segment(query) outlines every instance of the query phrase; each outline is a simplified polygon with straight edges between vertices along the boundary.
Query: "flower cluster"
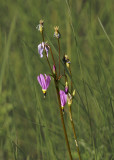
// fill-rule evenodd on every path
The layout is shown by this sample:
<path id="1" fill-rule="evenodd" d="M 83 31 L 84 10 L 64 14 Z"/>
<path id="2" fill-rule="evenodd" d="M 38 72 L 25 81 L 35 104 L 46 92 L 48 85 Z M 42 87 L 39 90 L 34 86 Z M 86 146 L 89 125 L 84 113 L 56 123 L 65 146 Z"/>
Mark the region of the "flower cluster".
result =
<path id="1" fill-rule="evenodd" d="M 38 52 L 41 58 L 43 57 L 43 54 L 44 52 L 47 59 L 49 65 L 52 72 L 52 77 L 57 81 L 57 85 L 60 79 L 61 79 L 62 75 L 57 76 L 56 65 L 54 59 L 53 53 L 51 51 L 51 53 L 53 60 L 53 69 L 51 69 L 51 66 L 48 59 L 48 54 L 51 49 L 49 45 L 45 42 L 44 41 L 44 37 L 41 38 L 43 38 L 43 42 L 41 42 L 38 46 Z M 69 86 L 67 80 L 65 80 L 65 88 L 64 90 L 60 90 L 59 93 L 59 94 L 61 105 L 62 110 L 64 111 L 64 107 L 68 101 L 68 105 L 71 105 L 72 103 L 73 94 L 69 92 Z M 42 88 L 42 91 L 44 95 L 44 97 L 46 96 L 46 92 L 50 84 L 51 78 L 49 75 L 43 74 L 45 75 L 41 74 L 38 77 L 37 75 L 37 79 L 39 83 Z M 67 55 L 66 54 L 64 55 L 62 60 L 64 64 L 65 64 L 67 68 L 69 68 L 71 63 Z M 59 27 L 57 26 L 55 27 L 54 28 L 54 37 L 58 39 L 61 37 L 59 30 Z M 43 28 L 44 21 L 42 20 L 40 20 L 39 25 L 36 27 L 42 34 L 43 37 L 43 30 L 44 26 Z M 60 50 L 59 48 L 59 52 L 60 54 Z M 67 76 L 65 75 L 64 75 L 65 77 Z"/>
<path id="2" fill-rule="evenodd" d="M 73 85 L 71 67 L 71 63 L 69 58 L 67 54 L 64 54 L 62 61 L 61 59 L 60 40 L 58 39 L 62 36 L 61 35 L 59 31 L 59 27 L 58 26 L 54 27 L 54 36 L 57 40 L 58 46 L 58 51 L 59 63 L 57 68 L 57 60 L 55 61 L 53 52 L 50 46 L 45 42 L 44 37 L 44 25 L 43 27 L 44 21 L 42 20 L 40 20 L 39 25 L 36 27 L 40 32 L 42 36 L 42 41 L 38 46 L 38 52 L 41 58 L 45 56 L 47 62 L 50 69 L 51 73 L 50 75 L 42 74 L 38 75 L 37 78 L 38 82 L 40 85 L 42 89 L 43 95 L 44 93 L 44 99 L 46 96 L 47 90 L 50 84 L 51 78 L 51 76 L 54 81 L 55 87 L 57 95 L 59 106 L 60 111 L 61 121 L 63 125 L 64 133 L 68 150 L 70 158 L 71 160 L 72 158 L 71 152 L 70 150 L 70 146 L 68 141 L 67 132 L 65 127 L 64 118 L 64 107 L 67 103 L 69 107 L 70 119 L 72 126 L 77 152 L 78 152 L 79 160 L 81 160 L 78 145 L 75 130 L 72 115 L 71 108 L 73 100 L 73 98 L 75 94 L 75 90 L 73 89 Z M 62 83 L 61 79 L 64 79 L 64 85 L 63 83 L 64 88 L 62 91 L 60 88 Z M 64 72 L 62 71 L 61 73 L 61 64 L 63 64 L 63 68 Z M 53 63 L 50 63 L 50 54 L 53 61 Z"/>

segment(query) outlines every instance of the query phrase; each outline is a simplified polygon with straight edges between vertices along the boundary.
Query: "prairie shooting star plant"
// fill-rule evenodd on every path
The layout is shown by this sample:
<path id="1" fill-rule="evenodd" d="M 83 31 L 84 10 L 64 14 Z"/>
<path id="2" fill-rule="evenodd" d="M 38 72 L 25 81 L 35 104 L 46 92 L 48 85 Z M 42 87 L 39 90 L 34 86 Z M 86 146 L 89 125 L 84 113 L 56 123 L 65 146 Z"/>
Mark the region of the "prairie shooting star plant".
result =
<path id="1" fill-rule="evenodd" d="M 65 138 L 68 151 L 70 160 L 72 160 L 72 155 L 70 146 L 69 142 L 66 128 L 64 120 L 64 107 L 68 102 L 70 117 L 72 127 L 74 134 L 77 151 L 79 156 L 79 160 L 81 160 L 79 150 L 78 144 L 73 121 L 71 109 L 72 104 L 74 95 L 75 95 L 75 91 L 73 87 L 72 76 L 71 68 L 70 63 L 71 63 L 67 55 L 65 53 L 62 60 L 65 66 L 64 67 L 66 66 L 67 71 L 65 74 L 65 67 L 64 70 L 64 75 L 61 75 L 61 68 L 63 67 L 60 67 L 61 56 L 61 52 L 60 39 L 61 35 L 59 31 L 59 27 L 58 26 L 54 27 L 54 36 L 57 40 L 58 44 L 59 64 L 57 68 L 56 62 L 57 60 L 55 61 L 53 52 L 50 46 L 45 42 L 44 31 L 44 21 L 42 20 L 40 20 L 38 26 L 36 27 L 40 32 L 42 36 L 42 41 L 38 46 L 38 52 L 41 58 L 44 56 L 45 56 L 49 66 L 51 72 L 51 76 L 53 77 L 54 82 L 57 95 L 58 102 L 60 111 L 61 121 L 61 125 L 62 123 Z M 37 78 L 38 82 L 42 88 L 42 91 L 44 95 L 44 97 L 46 96 L 46 92 L 50 84 L 51 78 L 49 75 L 43 74 L 45 75 L 41 74 L 37 76 Z M 65 77 L 65 89 L 63 90 L 60 89 L 60 82 L 63 77 Z M 49 61 L 48 56 L 49 50 L 53 61 L 53 63 L 50 63 L 50 59 Z M 67 74 L 69 71 L 70 77 L 70 79 Z M 70 85 L 69 86 L 69 81 L 71 81 Z M 44 51 L 44 55 L 43 53 Z"/>
<path id="2" fill-rule="evenodd" d="M 67 101 L 67 94 L 62 90 L 60 90 L 60 94 L 61 106 L 63 112 L 64 114 L 64 106 L 66 105 Z"/>
<path id="3" fill-rule="evenodd" d="M 50 47 L 46 44 L 48 43 L 43 42 L 39 44 L 38 47 L 38 54 L 39 52 L 41 59 L 43 56 L 43 52 L 45 49 L 46 53 L 47 58 L 48 56 L 49 49 Z"/>
<path id="4" fill-rule="evenodd" d="M 37 79 L 39 83 L 42 88 L 42 91 L 44 95 L 44 99 L 45 98 L 47 89 L 48 88 L 50 84 L 51 78 L 49 75 L 43 74 L 45 75 L 41 74 L 38 76 L 37 75 Z"/>

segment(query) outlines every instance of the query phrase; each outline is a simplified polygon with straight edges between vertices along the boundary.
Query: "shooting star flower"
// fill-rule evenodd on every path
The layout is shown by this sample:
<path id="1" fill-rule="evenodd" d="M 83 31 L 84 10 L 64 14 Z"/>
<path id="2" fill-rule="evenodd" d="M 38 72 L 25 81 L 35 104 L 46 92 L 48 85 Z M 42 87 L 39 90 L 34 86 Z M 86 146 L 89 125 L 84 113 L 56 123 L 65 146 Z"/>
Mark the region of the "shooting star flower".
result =
<path id="1" fill-rule="evenodd" d="M 54 38 L 55 36 L 58 40 L 61 36 L 59 30 L 59 26 L 55 26 L 57 27 L 54 27 L 55 32 L 54 33 Z"/>
<path id="2" fill-rule="evenodd" d="M 63 60 L 62 58 L 64 65 L 65 63 L 68 68 L 69 68 L 71 62 L 70 61 L 67 55 L 64 55 Z"/>
<path id="3" fill-rule="evenodd" d="M 66 93 L 62 90 L 60 90 L 60 97 L 61 103 L 61 107 L 63 111 L 64 114 L 64 107 L 67 101 L 67 94 L 64 94 Z"/>
<path id="4" fill-rule="evenodd" d="M 42 88 L 42 91 L 44 95 L 44 99 L 45 98 L 47 89 L 49 86 L 51 79 L 52 78 L 48 75 L 44 74 L 45 75 L 39 74 L 41 75 L 37 76 L 37 79 L 39 83 Z"/>
<path id="5" fill-rule="evenodd" d="M 43 42 L 42 43 L 38 45 L 38 54 L 39 52 L 41 59 L 43 56 L 43 52 L 45 49 L 46 55 L 48 58 L 49 46 L 46 44 L 48 43 Z"/>
<path id="6" fill-rule="evenodd" d="M 36 28 L 37 29 L 42 33 L 43 31 L 43 25 L 44 21 L 42 20 L 40 20 L 39 23 Z"/>

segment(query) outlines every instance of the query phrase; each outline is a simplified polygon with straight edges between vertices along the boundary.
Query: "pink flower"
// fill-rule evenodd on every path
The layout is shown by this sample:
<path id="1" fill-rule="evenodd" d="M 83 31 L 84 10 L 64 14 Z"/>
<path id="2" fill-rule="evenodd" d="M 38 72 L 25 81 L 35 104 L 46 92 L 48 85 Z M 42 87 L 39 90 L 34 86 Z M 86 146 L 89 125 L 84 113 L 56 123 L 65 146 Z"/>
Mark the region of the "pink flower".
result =
<path id="1" fill-rule="evenodd" d="M 60 97 L 62 110 L 64 111 L 64 107 L 67 102 L 67 94 L 64 94 L 66 93 L 62 90 L 60 90 Z"/>
<path id="2" fill-rule="evenodd" d="M 41 59 L 43 56 L 43 51 L 45 50 L 48 58 L 49 46 L 44 42 L 42 42 L 42 43 L 38 45 L 38 54 L 39 52 Z"/>
<path id="3" fill-rule="evenodd" d="M 45 75 L 39 74 L 41 75 L 37 76 L 37 79 L 39 83 L 42 88 L 42 89 L 44 96 L 45 97 L 47 89 L 49 86 L 51 79 L 52 78 L 48 75 L 44 74 Z"/>

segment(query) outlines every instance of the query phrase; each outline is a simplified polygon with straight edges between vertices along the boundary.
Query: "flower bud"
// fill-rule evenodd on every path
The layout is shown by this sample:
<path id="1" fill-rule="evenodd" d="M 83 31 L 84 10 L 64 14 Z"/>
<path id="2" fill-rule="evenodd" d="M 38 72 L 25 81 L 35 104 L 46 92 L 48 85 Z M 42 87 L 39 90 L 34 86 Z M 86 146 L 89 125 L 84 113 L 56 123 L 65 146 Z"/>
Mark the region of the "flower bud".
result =
<path id="1" fill-rule="evenodd" d="M 74 97 L 76 92 L 74 88 L 72 95 L 73 95 Z"/>
<path id="2" fill-rule="evenodd" d="M 68 84 L 68 82 L 66 80 L 65 87 L 65 94 L 68 94 L 69 89 Z"/>
<path id="3" fill-rule="evenodd" d="M 54 64 L 53 66 L 53 74 L 55 74 L 56 70 L 56 68 Z"/>
<path id="4" fill-rule="evenodd" d="M 67 100 L 69 108 L 70 107 L 72 103 L 72 97 L 70 93 L 68 93 Z"/>

